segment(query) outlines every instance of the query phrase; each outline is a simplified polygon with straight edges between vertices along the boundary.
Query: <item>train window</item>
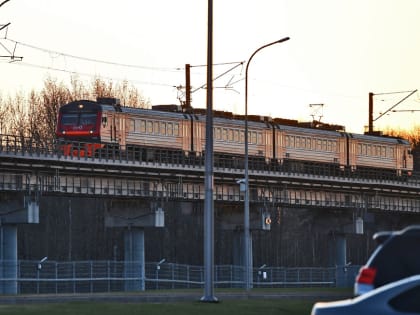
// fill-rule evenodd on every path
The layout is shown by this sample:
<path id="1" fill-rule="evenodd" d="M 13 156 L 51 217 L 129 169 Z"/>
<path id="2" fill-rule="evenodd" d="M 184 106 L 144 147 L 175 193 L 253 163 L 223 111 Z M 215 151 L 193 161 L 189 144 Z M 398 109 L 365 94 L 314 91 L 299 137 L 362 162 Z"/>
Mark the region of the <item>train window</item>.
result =
<path id="1" fill-rule="evenodd" d="M 82 113 L 80 117 L 80 125 L 94 125 L 96 121 L 97 116 L 96 113 Z"/>
<path id="2" fill-rule="evenodd" d="M 179 136 L 179 125 L 180 124 L 176 123 L 174 125 L 174 136 Z"/>
<path id="3" fill-rule="evenodd" d="M 296 136 L 295 139 L 295 143 L 297 148 L 300 148 L 301 146 L 301 138 L 298 136 Z"/>
<path id="4" fill-rule="evenodd" d="M 327 151 L 331 152 L 332 150 L 332 142 L 333 141 L 329 140 L 327 142 Z"/>
<path id="5" fill-rule="evenodd" d="M 395 153 L 394 148 L 390 147 L 389 150 L 389 157 L 391 158 L 395 158 Z"/>
<path id="6" fill-rule="evenodd" d="M 135 121 L 132 119 L 130 119 L 129 122 L 129 132 L 135 132 Z"/>
<path id="7" fill-rule="evenodd" d="M 140 120 L 139 122 L 139 126 L 138 130 L 142 133 L 146 133 L 146 121 L 144 120 Z"/>
<path id="8" fill-rule="evenodd" d="M 174 135 L 173 134 L 173 125 L 170 121 L 167 125 L 167 134 L 170 136 Z"/>
<path id="9" fill-rule="evenodd" d="M 234 130 L 234 140 L 235 142 L 239 142 L 239 130 L 235 129 L 237 130 Z"/>
<path id="10" fill-rule="evenodd" d="M 322 143 L 322 151 L 326 151 L 327 149 L 327 140 L 323 140 Z"/>
<path id="11" fill-rule="evenodd" d="M 358 155 L 361 155 L 362 153 L 362 146 L 363 145 L 359 144 L 357 146 L 357 151 Z"/>
<path id="12" fill-rule="evenodd" d="M 372 146 L 371 145 L 367 145 L 367 154 L 368 156 L 372 156 Z"/>
<path id="13" fill-rule="evenodd" d="M 262 133 L 257 133 L 257 144 L 263 144 L 263 138 Z"/>
<path id="14" fill-rule="evenodd" d="M 386 147 L 385 146 L 381 146 L 380 151 L 381 149 L 381 157 L 386 157 Z"/>
<path id="15" fill-rule="evenodd" d="M 309 149 L 310 151 L 311 147 L 311 138 L 306 138 L 306 149 Z"/>
<path id="16" fill-rule="evenodd" d="M 285 145 L 286 147 L 290 147 L 290 136 L 287 135 L 285 138 Z"/>
<path id="17" fill-rule="evenodd" d="M 243 143 L 245 142 L 244 137 L 245 139 L 245 135 L 244 131 L 241 130 L 240 133 L 240 142 Z"/>
<path id="18" fill-rule="evenodd" d="M 250 142 L 254 144 L 256 143 L 257 139 L 257 137 L 256 132 L 252 132 L 251 135 L 251 141 Z"/>
<path id="19" fill-rule="evenodd" d="M 166 135 L 166 123 L 164 122 L 160 122 L 160 134 L 162 135 Z"/>
<path id="20" fill-rule="evenodd" d="M 233 141 L 233 130 L 232 129 L 228 129 L 228 139 L 229 141 Z"/>
<path id="21" fill-rule="evenodd" d="M 362 155 L 367 155 L 367 146 L 368 145 L 364 144 L 362 146 Z"/>
<path id="22" fill-rule="evenodd" d="M 105 128 L 107 125 L 107 117 L 105 116 L 103 116 L 101 120 L 103 128 Z"/>
<path id="23" fill-rule="evenodd" d="M 160 133 L 159 132 L 159 123 L 158 121 L 154 121 L 153 124 L 153 132 L 156 134 Z"/>
<path id="24" fill-rule="evenodd" d="M 78 120 L 78 114 L 73 114 L 67 113 L 62 115 L 62 119 L 61 121 L 63 126 L 70 125 L 76 125 Z"/>
<path id="25" fill-rule="evenodd" d="M 228 129 L 224 128 L 222 130 L 222 140 L 227 141 L 228 136 L 227 134 L 227 130 Z"/>
<path id="26" fill-rule="evenodd" d="M 219 127 L 215 127 L 217 128 L 214 128 L 215 132 L 215 139 L 217 140 L 221 140 L 221 129 Z"/>
<path id="27" fill-rule="evenodd" d="M 321 139 L 317 139 L 317 142 L 316 149 L 320 151 L 322 150 L 322 140 Z"/>
<path id="28" fill-rule="evenodd" d="M 153 122 L 151 121 L 147 121 L 147 133 L 152 134 L 153 132 Z"/>
<path id="29" fill-rule="evenodd" d="M 337 152 L 337 142 L 336 141 L 332 141 L 332 152 Z"/>

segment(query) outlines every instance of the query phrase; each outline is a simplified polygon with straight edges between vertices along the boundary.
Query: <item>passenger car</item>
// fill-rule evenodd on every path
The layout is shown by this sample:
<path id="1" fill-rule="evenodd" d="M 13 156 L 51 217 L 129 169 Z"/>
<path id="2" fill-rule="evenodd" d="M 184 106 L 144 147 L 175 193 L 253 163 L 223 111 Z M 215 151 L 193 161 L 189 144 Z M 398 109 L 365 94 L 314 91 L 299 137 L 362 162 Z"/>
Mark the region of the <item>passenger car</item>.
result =
<path id="1" fill-rule="evenodd" d="M 350 315 L 354 314 L 383 315 L 391 314 L 394 315 L 403 314 L 407 315 L 414 314 L 420 314 L 420 275 L 416 275 L 394 282 L 388 284 L 356 298 L 331 302 L 319 302 L 314 305 L 312 309 L 311 315 Z"/>
<path id="2" fill-rule="evenodd" d="M 205 154 L 206 128 L 206 109 L 185 108 L 175 105 L 157 105 L 149 109 L 144 109 L 122 106 L 117 98 L 98 98 L 97 101 L 81 100 L 73 101 L 60 107 L 57 122 L 56 135 L 62 155 L 69 156 L 105 158 L 121 155 L 137 161 L 152 161 L 181 163 L 186 158 L 200 162 Z M 268 169 L 321 175 L 344 176 L 379 177 L 404 179 L 409 178 L 413 170 L 413 158 L 410 144 L 407 140 L 396 137 L 387 136 L 354 134 L 345 131 L 343 126 L 326 124 L 319 122 L 300 122 L 293 120 L 261 116 L 247 115 L 249 151 L 249 163 L 252 169 Z M 216 167 L 226 167 L 241 168 L 244 164 L 245 116 L 223 111 L 214 111 L 213 123 L 214 147 L 214 163 Z"/>
<path id="3" fill-rule="evenodd" d="M 412 275 L 420 274 L 420 225 L 412 225 L 400 231 L 386 231 L 377 233 L 372 237 L 378 242 L 378 247 L 369 259 L 366 265 L 361 268 L 356 279 L 354 290 L 355 295 L 363 294 L 388 283 L 405 278 Z"/>

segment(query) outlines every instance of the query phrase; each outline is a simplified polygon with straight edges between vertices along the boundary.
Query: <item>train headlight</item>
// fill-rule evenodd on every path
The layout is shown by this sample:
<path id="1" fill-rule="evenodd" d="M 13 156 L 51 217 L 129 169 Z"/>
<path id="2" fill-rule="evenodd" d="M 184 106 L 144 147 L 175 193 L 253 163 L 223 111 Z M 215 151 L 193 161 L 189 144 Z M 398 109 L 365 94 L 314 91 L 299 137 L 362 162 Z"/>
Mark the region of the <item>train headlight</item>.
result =
<path id="1" fill-rule="evenodd" d="M 84 105 L 82 104 L 78 104 L 78 108 L 81 109 L 83 109 Z"/>
<path id="2" fill-rule="evenodd" d="M 65 135 L 66 133 L 66 131 L 62 130 L 62 134 Z"/>
<path id="3" fill-rule="evenodd" d="M 93 134 L 93 130 L 90 130 L 89 133 L 92 134 Z"/>

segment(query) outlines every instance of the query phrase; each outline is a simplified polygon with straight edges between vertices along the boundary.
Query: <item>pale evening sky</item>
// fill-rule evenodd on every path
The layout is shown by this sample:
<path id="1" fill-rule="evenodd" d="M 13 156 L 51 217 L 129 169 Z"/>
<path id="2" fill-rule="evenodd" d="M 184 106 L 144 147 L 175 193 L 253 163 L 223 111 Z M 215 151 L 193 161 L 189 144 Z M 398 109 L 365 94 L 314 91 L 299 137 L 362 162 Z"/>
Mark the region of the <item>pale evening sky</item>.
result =
<path id="1" fill-rule="evenodd" d="M 420 88 L 420 18 L 420 1 L 414 0 L 214 0 L 214 64 L 223 64 L 214 67 L 214 78 L 234 67 L 236 62 L 246 61 L 258 47 L 286 36 L 291 37 L 289 41 L 266 48 L 255 56 L 249 68 L 249 113 L 309 121 L 313 111 L 308 104 L 324 104 L 322 121 L 346 125 L 346 130 L 361 133 L 368 120 L 368 92 L 383 93 L 415 90 Z M 15 92 L 41 88 L 45 77 L 50 76 L 68 84 L 72 73 L 78 73 L 78 78 L 88 84 L 95 75 L 117 82 L 126 79 L 154 104 L 178 104 L 176 86 L 185 85 L 184 67 L 187 62 L 193 66 L 205 65 L 207 54 L 207 0 L 155 0 L 151 1 L 109 0 L 11 0 L 0 7 L 0 24 L 12 23 L 7 29 L 0 31 L 0 57 L 15 49 L 15 56 L 22 56 L 24 60 L 11 63 L 9 58 L 0 58 L 0 95 L 4 97 Z M 239 66 L 214 82 L 214 109 L 244 113 L 244 82 L 245 66 Z M 420 116 L 420 112 L 394 112 L 379 119 L 374 125 L 378 128 L 411 127 Z M 406 93 L 378 96 L 374 98 L 375 118 L 408 94 Z M 193 90 L 206 83 L 206 67 L 193 67 L 191 81 Z M 399 110 L 420 110 L 420 93 L 415 93 L 395 109 Z M 206 90 L 200 89 L 192 94 L 193 107 L 205 107 Z M 100 63 L 92 60 L 107 61 L 115 64 Z M 83 60 L 72 56 L 87 58 Z"/>

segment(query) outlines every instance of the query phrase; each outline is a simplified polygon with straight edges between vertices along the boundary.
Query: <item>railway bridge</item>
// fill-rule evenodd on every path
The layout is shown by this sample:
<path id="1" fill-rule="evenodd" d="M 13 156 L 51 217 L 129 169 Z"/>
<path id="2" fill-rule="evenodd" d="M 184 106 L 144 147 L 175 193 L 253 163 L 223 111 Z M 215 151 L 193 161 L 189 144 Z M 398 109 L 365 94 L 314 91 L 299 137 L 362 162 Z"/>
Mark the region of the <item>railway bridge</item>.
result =
<path id="1" fill-rule="evenodd" d="M 36 143 L 13 137 L 0 136 L 0 208 L 1 238 L 0 261 L 17 261 L 17 229 L 20 224 L 39 224 L 40 202 L 46 196 L 90 197 L 112 199 L 105 209 L 105 226 L 112 228 L 125 228 L 124 247 L 124 260 L 129 261 L 144 261 L 144 227 L 160 228 L 165 226 L 165 213 L 171 212 L 171 205 L 177 204 L 188 209 L 194 203 L 204 200 L 204 165 L 201 159 L 191 157 L 180 160 L 155 159 L 149 162 L 135 160 L 127 154 L 106 154 L 94 157 L 80 156 L 63 156 L 54 144 Z M 332 210 L 345 215 L 329 228 L 335 235 L 336 248 L 335 255 L 335 265 L 346 265 L 346 234 L 363 233 L 363 225 L 372 210 L 391 214 L 404 213 L 420 213 L 420 179 L 414 177 L 355 177 L 350 174 L 328 174 L 316 171 L 309 173 L 275 170 L 268 168 L 254 168 L 250 165 L 250 213 L 252 230 L 270 230 L 272 220 L 280 220 L 282 209 Z M 229 163 L 214 166 L 214 197 L 218 223 L 223 229 L 236 231 L 234 242 L 233 264 L 242 264 L 242 253 L 241 248 L 243 224 L 243 202 L 244 196 L 239 183 L 243 176 L 244 170 Z M 1 267 L 1 277 L 13 280 L 3 281 L 0 292 L 7 293 L 16 293 L 16 263 Z M 144 284 L 128 284 L 127 289 L 144 289 Z"/>

